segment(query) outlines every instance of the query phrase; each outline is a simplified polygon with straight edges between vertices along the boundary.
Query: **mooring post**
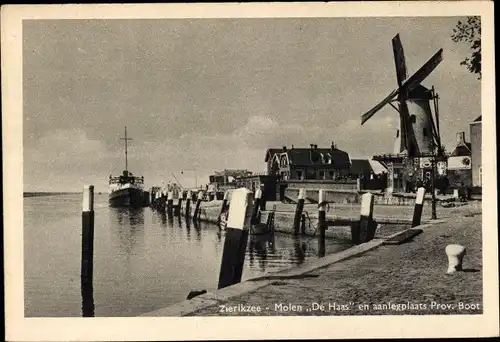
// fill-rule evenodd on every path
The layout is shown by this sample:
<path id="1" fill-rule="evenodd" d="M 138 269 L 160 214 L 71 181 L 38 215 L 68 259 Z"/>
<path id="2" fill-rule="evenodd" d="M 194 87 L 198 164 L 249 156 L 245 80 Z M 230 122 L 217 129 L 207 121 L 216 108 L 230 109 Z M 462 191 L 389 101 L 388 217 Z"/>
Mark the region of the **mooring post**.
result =
<path id="1" fill-rule="evenodd" d="M 445 251 L 448 257 L 448 265 L 447 274 L 452 274 L 457 271 L 461 271 L 462 267 L 463 259 L 466 253 L 466 249 L 464 246 L 456 244 L 451 244 L 446 246 Z"/>
<path id="2" fill-rule="evenodd" d="M 318 198 L 318 228 L 320 233 L 320 237 L 318 243 L 319 244 L 318 249 L 318 253 L 321 258 L 325 255 L 325 250 L 326 228 L 327 228 L 326 221 L 326 209 L 327 203 L 325 200 L 325 190 L 320 188 Z"/>
<path id="3" fill-rule="evenodd" d="M 161 205 L 161 191 L 158 191 L 156 194 L 155 204 L 154 206 L 156 210 L 159 210 Z"/>
<path id="4" fill-rule="evenodd" d="M 423 209 L 423 205 L 425 193 L 425 187 L 421 187 L 417 189 L 417 193 L 416 198 L 414 210 L 412 223 L 412 227 L 420 226 L 421 222 L 421 218 Z"/>
<path id="5" fill-rule="evenodd" d="M 202 199 L 204 194 L 202 190 L 200 190 L 197 195 L 197 199 L 195 209 L 193 216 L 193 220 L 197 220 L 199 217 L 199 212 L 201 204 Z"/>
<path id="6" fill-rule="evenodd" d="M 218 284 L 218 289 L 233 285 L 240 282 L 242 275 L 249 230 L 251 223 L 250 223 L 253 211 L 253 193 L 249 190 L 245 188 L 240 188 L 233 191 L 227 224 L 225 231 L 225 238 Z"/>
<path id="7" fill-rule="evenodd" d="M 266 201 L 267 201 L 264 185 L 262 185 L 260 186 L 261 194 L 260 205 L 260 209 L 261 211 L 265 211 L 266 209 Z"/>
<path id="8" fill-rule="evenodd" d="M 301 222 L 302 217 L 302 213 L 304 206 L 306 189 L 302 188 L 299 191 L 294 220 L 293 231 L 294 229 L 294 235 L 298 235 L 299 233 Z"/>
<path id="9" fill-rule="evenodd" d="M 167 196 L 167 215 L 170 217 L 172 217 L 173 213 L 173 191 L 168 191 Z"/>
<path id="10" fill-rule="evenodd" d="M 188 218 L 190 217 L 190 211 L 191 213 L 190 206 L 192 197 L 192 193 L 191 190 L 189 190 L 187 191 L 186 200 L 185 213 L 185 217 Z"/>
<path id="11" fill-rule="evenodd" d="M 229 195 L 229 190 L 226 190 L 224 194 L 224 197 L 222 202 L 220 214 L 218 215 L 222 215 L 223 214 L 226 209 L 227 211 Z"/>
<path id="12" fill-rule="evenodd" d="M 182 202 L 183 198 L 182 193 L 179 193 L 178 197 L 177 204 L 175 207 L 174 216 L 179 216 L 180 218 L 181 212 Z"/>
<path id="13" fill-rule="evenodd" d="M 259 217 L 260 201 L 261 203 L 262 191 L 259 189 L 258 188 L 255 192 L 255 197 L 253 207 L 251 220 L 251 224 L 255 224 L 260 223 Z"/>
<path id="14" fill-rule="evenodd" d="M 360 217 L 359 228 L 357 241 L 359 241 L 359 243 L 363 243 L 367 242 L 368 238 L 371 234 L 370 232 L 374 229 L 373 224 L 374 226 L 373 215 L 374 201 L 374 197 L 372 193 L 368 192 L 362 195 Z"/>
<path id="15" fill-rule="evenodd" d="M 82 304 L 82 317 L 94 317 L 93 288 L 93 263 L 94 217 L 94 185 L 86 185 L 83 189 L 82 222 L 82 248 L 81 271 L 81 282 Z"/>
<path id="16" fill-rule="evenodd" d="M 305 235 L 306 233 L 306 215 L 304 214 L 302 214 L 301 221 L 301 232 L 300 230 L 301 235 Z"/>

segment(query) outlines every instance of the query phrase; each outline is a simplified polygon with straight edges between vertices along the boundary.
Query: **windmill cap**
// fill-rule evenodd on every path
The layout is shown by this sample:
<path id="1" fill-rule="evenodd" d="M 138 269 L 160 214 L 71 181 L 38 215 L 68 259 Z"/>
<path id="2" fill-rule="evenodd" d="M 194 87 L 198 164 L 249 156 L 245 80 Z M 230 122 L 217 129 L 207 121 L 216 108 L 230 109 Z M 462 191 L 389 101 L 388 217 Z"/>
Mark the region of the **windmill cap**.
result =
<path id="1" fill-rule="evenodd" d="M 409 92 L 408 95 L 408 99 L 419 99 L 428 100 L 432 99 L 432 94 L 430 90 L 424 86 L 420 84 Z"/>

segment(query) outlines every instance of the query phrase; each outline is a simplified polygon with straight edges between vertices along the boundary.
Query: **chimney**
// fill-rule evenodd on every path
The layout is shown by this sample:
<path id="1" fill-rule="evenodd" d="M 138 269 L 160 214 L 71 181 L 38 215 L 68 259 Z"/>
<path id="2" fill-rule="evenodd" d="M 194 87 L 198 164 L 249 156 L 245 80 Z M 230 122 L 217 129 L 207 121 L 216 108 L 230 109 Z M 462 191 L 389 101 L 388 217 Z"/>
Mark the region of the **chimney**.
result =
<path id="1" fill-rule="evenodd" d="M 334 150 L 336 149 L 336 147 L 334 143 L 334 141 L 332 141 L 331 144 L 331 149 Z"/>
<path id="2" fill-rule="evenodd" d="M 287 151 L 287 147 L 285 146 L 283 146 L 282 149 L 285 153 Z"/>
<path id="3" fill-rule="evenodd" d="M 310 144 L 310 149 L 312 150 L 314 148 L 314 144 Z"/>
<path id="4" fill-rule="evenodd" d="M 314 147 L 314 149 L 317 149 L 318 147 L 319 146 L 315 144 Z"/>
<path id="5" fill-rule="evenodd" d="M 291 149 L 294 149 L 294 146 L 293 143 Z"/>
<path id="6" fill-rule="evenodd" d="M 456 138 L 457 136 L 457 145 L 464 145 L 465 143 L 465 132 L 461 132 L 457 133 Z"/>

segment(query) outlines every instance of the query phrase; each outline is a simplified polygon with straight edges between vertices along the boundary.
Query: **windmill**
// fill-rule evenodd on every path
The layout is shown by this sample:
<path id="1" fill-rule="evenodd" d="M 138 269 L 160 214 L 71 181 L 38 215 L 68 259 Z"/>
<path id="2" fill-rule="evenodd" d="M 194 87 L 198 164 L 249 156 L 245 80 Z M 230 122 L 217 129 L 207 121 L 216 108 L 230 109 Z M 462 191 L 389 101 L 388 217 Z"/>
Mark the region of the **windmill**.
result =
<path id="1" fill-rule="evenodd" d="M 438 154 L 442 153 L 439 129 L 439 118 L 437 102 L 438 97 L 434 90 L 434 87 L 430 90 L 420 84 L 439 64 L 442 60 L 443 48 L 437 52 L 419 69 L 410 77 L 407 76 L 407 71 L 404 53 L 399 34 L 392 39 L 392 44 L 396 69 L 397 83 L 398 87 L 379 103 L 366 113 L 362 115 L 361 124 L 362 125 L 381 109 L 388 104 L 392 106 L 399 114 L 400 118 L 400 128 L 396 137 L 395 154 L 404 154 L 411 159 L 427 156 L 432 152 L 433 146 L 438 147 Z M 434 119 L 430 105 L 430 99 L 434 102 L 435 119 Z M 392 102 L 397 102 L 397 108 Z"/>

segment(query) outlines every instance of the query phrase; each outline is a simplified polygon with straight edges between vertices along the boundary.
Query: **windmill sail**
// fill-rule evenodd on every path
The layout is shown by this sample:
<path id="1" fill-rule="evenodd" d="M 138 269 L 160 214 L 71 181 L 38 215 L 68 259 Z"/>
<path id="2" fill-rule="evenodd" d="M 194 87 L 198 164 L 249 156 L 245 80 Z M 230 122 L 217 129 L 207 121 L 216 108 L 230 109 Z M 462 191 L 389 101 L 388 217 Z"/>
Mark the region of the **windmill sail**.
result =
<path id="1" fill-rule="evenodd" d="M 394 97 L 398 95 L 399 91 L 399 89 L 397 89 L 392 91 L 389 95 L 378 104 L 375 106 L 369 111 L 362 115 L 361 124 L 362 125 L 368 120 L 377 112 L 381 109 L 387 104 L 394 99 Z"/>
<path id="2" fill-rule="evenodd" d="M 410 91 L 416 87 L 436 68 L 440 63 L 443 59 L 442 53 L 444 49 L 440 49 L 437 53 L 430 58 L 427 62 L 410 77 L 407 81 L 403 83 L 403 87 Z"/>
<path id="3" fill-rule="evenodd" d="M 407 77 L 407 71 L 404 53 L 403 47 L 398 33 L 393 39 L 392 41 L 395 63 L 398 86 L 401 87 L 404 81 Z"/>

